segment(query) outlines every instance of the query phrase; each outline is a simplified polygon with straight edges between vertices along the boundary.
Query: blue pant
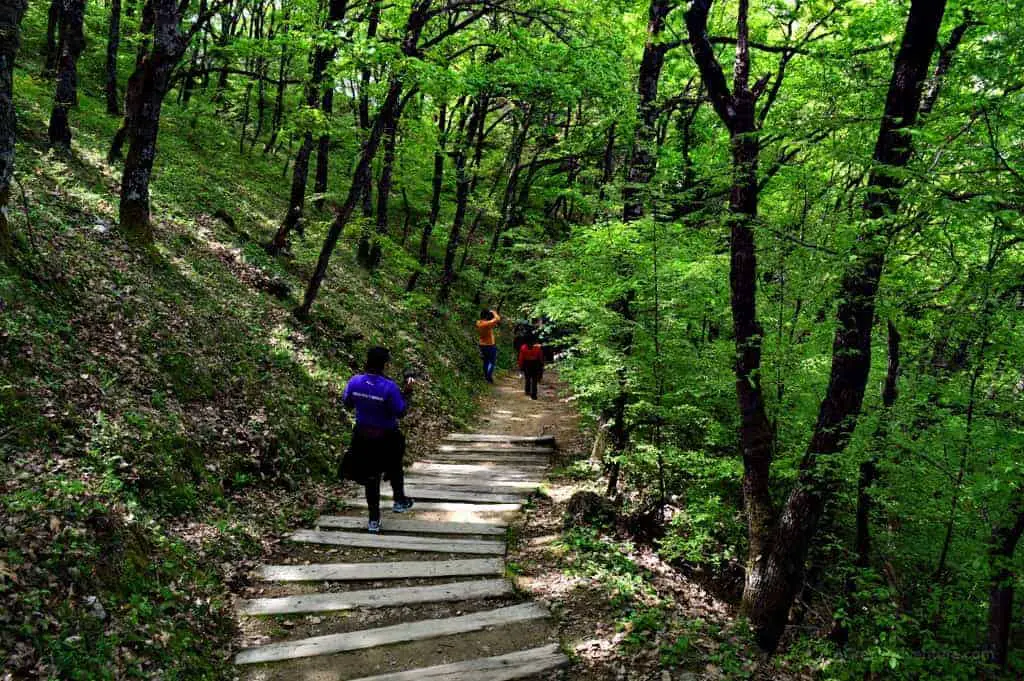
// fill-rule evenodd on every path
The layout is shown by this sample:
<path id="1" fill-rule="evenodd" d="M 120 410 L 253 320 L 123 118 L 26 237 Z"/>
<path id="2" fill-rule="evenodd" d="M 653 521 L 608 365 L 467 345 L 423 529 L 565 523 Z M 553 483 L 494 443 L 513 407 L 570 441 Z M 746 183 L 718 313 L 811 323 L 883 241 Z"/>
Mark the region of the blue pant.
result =
<path id="1" fill-rule="evenodd" d="M 493 382 L 493 374 L 495 369 L 497 356 L 497 347 L 493 345 L 487 346 L 481 345 L 480 349 L 485 379 L 489 382 Z"/>

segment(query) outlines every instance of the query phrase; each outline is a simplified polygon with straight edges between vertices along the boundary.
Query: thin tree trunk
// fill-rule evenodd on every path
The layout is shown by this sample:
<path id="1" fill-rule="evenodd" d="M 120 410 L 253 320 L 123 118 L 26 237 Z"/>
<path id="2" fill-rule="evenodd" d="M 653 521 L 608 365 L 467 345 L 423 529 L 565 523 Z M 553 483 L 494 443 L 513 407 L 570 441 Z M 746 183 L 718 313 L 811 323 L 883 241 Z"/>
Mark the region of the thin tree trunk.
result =
<path id="1" fill-rule="evenodd" d="M 514 136 L 509 153 L 509 172 L 504 195 L 502 201 L 499 222 L 495 228 L 489 248 L 488 255 L 482 274 L 481 282 L 474 297 L 474 304 L 479 304 L 483 295 L 483 289 L 490 277 L 493 268 L 493 264 L 500 245 L 502 236 L 513 220 L 514 205 L 519 182 L 520 164 L 530 130 L 533 113 L 532 108 L 526 107 L 524 118 L 518 134 Z"/>
<path id="2" fill-rule="evenodd" d="M 246 136 L 250 115 L 250 106 L 253 82 L 247 82 L 244 97 L 243 109 L 241 115 L 241 129 L 239 141 L 239 154 L 244 153 Z"/>
<path id="3" fill-rule="evenodd" d="M 360 188 L 367 182 L 372 170 L 372 164 L 385 130 L 397 124 L 397 114 L 401 105 L 402 82 L 394 76 L 389 83 L 389 87 L 367 139 L 363 146 L 345 202 L 340 208 L 324 242 L 316 267 L 307 287 L 302 305 L 294 312 L 299 319 L 307 318 L 325 277 L 331 256 L 343 231 L 360 199 Z M 407 58 L 422 58 L 419 44 L 423 31 L 431 17 L 430 12 L 433 0 L 416 0 L 410 10 L 401 44 L 402 52 Z"/>
<path id="4" fill-rule="evenodd" d="M 276 254 L 288 248 L 289 235 L 293 229 L 304 235 L 302 223 L 305 204 L 305 196 L 308 179 L 309 161 L 313 150 L 314 140 L 312 131 L 306 131 L 303 136 L 303 140 L 295 159 L 289 204 L 285 217 L 267 249 L 270 254 Z M 314 109 L 318 107 L 322 98 L 321 89 L 325 71 L 329 61 L 333 56 L 333 52 L 327 48 L 323 47 L 317 49 L 313 57 L 311 80 L 307 90 L 306 105 Z"/>
<path id="5" fill-rule="evenodd" d="M 657 103 L 660 76 L 663 69 L 667 47 L 660 39 L 665 27 L 666 19 L 673 7 L 670 0 L 651 0 L 648 12 L 647 39 L 641 61 L 637 91 L 639 96 L 637 111 L 638 122 L 634 136 L 633 148 L 626 170 L 626 183 L 623 189 L 623 221 L 630 221 L 643 217 L 645 210 L 646 191 L 656 169 L 657 163 L 656 125 L 659 114 Z"/>
<path id="6" fill-rule="evenodd" d="M 874 454 L 861 464 L 858 483 L 858 501 L 856 513 L 855 565 L 860 568 L 867 568 L 870 564 L 871 541 L 870 528 L 870 518 L 873 504 L 871 488 L 878 476 L 878 455 Z M 888 343 L 888 357 L 886 377 L 882 392 L 882 412 L 879 417 L 879 422 L 873 437 L 876 451 L 882 449 L 888 433 L 887 419 L 898 395 L 897 386 L 900 367 L 900 348 L 901 336 L 893 323 L 890 319 L 887 323 Z"/>
<path id="7" fill-rule="evenodd" d="M 108 114 L 117 116 L 122 114 L 120 97 L 118 91 L 118 77 L 117 60 L 119 51 L 120 39 L 121 0 L 111 0 L 107 42 L 106 61 L 106 105 Z"/>
<path id="8" fill-rule="evenodd" d="M 323 211 L 325 204 L 323 196 L 328 191 L 329 171 L 330 137 L 327 133 L 319 136 L 318 145 L 318 150 L 316 162 L 314 191 L 318 196 L 314 204 L 317 210 Z M 325 91 L 322 103 L 322 111 L 330 118 L 333 111 L 333 99 L 334 91 L 332 86 Z"/>
<path id="9" fill-rule="evenodd" d="M 13 247 L 14 241 L 8 217 L 9 209 L 10 188 L 14 168 L 16 137 L 16 116 L 13 100 L 13 71 L 15 59 L 20 42 L 20 24 L 28 5 L 26 0 L 0 0 L 0 52 L 0 258 L 7 256 Z"/>
<path id="10" fill-rule="evenodd" d="M 370 130 L 371 124 L 369 109 L 369 89 L 371 81 L 371 70 L 365 66 L 361 71 L 360 78 L 359 115 L 360 128 L 366 133 Z M 371 5 L 368 17 L 367 30 L 367 40 L 372 41 L 376 38 L 381 16 L 381 0 L 370 0 Z M 364 183 L 361 188 L 362 212 L 365 219 L 373 216 L 372 173 L 364 179 Z M 360 254 L 362 260 L 368 263 L 369 251 Z"/>
<path id="11" fill-rule="evenodd" d="M 51 146 L 65 150 L 70 150 L 72 135 L 69 123 L 69 110 L 77 104 L 77 63 L 85 44 L 83 27 L 85 8 L 85 0 L 62 0 L 60 19 L 60 53 L 54 103 L 51 112 L 48 134 Z"/>
<path id="12" fill-rule="evenodd" d="M 469 119 L 468 126 L 464 127 L 463 143 L 459 145 L 455 158 L 456 184 L 456 208 L 446 247 L 439 290 L 439 301 L 446 302 L 453 284 L 456 278 L 455 261 L 464 226 L 470 193 L 475 181 L 467 167 L 469 146 L 473 145 L 476 150 L 475 141 L 487 112 L 488 100 L 486 96 L 479 96 L 471 103 L 472 113 Z"/>
<path id="13" fill-rule="evenodd" d="M 55 75 L 59 53 L 58 34 L 63 3 L 63 0 L 51 0 L 48 8 L 46 38 L 44 60 L 43 75 L 49 77 Z"/>
<path id="14" fill-rule="evenodd" d="M 607 188 L 614 176 L 615 149 L 617 122 L 614 122 L 608 129 L 606 146 L 602 162 L 602 176 L 600 181 L 599 200 L 604 201 L 606 197 Z"/>
<path id="15" fill-rule="evenodd" d="M 439 133 L 437 147 L 434 152 L 434 159 L 432 181 L 432 193 L 429 217 L 424 226 L 419 245 L 418 267 L 412 272 L 406 286 L 406 292 L 411 292 L 415 289 L 419 276 L 426 266 L 429 259 L 429 246 L 433 230 L 438 220 L 443 183 L 444 161 L 446 150 L 448 129 L 447 102 L 442 102 L 439 107 L 438 120 Z"/>
<path id="16" fill-rule="evenodd" d="M 371 173 L 373 160 L 378 148 L 386 126 L 392 122 L 402 89 L 401 81 L 392 78 L 388 92 L 362 150 L 357 164 L 346 200 L 338 210 L 336 217 L 330 228 L 321 251 L 316 267 L 305 292 L 303 303 L 296 311 L 296 317 L 307 318 L 327 272 L 329 262 L 341 234 L 352 215 L 361 197 L 361 188 L 366 176 Z"/>
<path id="17" fill-rule="evenodd" d="M 376 218 L 376 233 L 369 254 L 368 267 L 372 269 L 378 267 L 382 259 L 382 251 L 380 238 L 388 233 L 389 209 L 389 201 L 392 185 L 393 171 L 396 149 L 397 125 L 393 125 L 385 131 L 384 148 L 384 154 L 378 186 Z"/>
<path id="18" fill-rule="evenodd" d="M 264 147 L 264 153 L 268 153 L 275 147 L 283 118 L 284 100 L 286 85 L 286 71 L 290 58 L 287 53 L 287 48 L 285 44 L 282 44 L 279 65 L 276 96 L 272 119 L 272 128 L 270 137 Z M 284 20 L 286 23 L 288 19 L 286 16 Z"/>

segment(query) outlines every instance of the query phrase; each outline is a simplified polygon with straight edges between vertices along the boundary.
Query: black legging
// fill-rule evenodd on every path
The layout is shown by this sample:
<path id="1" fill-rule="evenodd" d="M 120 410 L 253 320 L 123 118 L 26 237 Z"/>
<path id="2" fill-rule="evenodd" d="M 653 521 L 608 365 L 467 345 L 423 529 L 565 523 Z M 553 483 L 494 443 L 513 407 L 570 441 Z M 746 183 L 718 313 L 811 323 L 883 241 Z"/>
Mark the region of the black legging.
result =
<path id="1" fill-rule="evenodd" d="M 405 501 L 403 463 L 405 448 L 405 439 L 400 430 L 384 431 L 363 430 L 357 427 L 354 432 L 351 446 L 354 459 L 359 465 L 358 480 L 364 481 L 369 520 L 380 521 L 380 485 L 384 474 L 388 474 L 395 502 Z"/>
<path id="2" fill-rule="evenodd" d="M 524 392 L 533 399 L 537 399 L 538 393 L 538 386 L 543 376 L 544 367 L 542 362 L 534 360 L 524 362 L 523 370 L 525 381 Z"/>
<path id="3" fill-rule="evenodd" d="M 381 517 L 380 506 L 380 486 L 382 479 L 382 474 L 378 473 L 374 478 L 365 484 L 365 491 L 369 515 L 369 519 L 373 521 L 379 521 Z M 404 485 L 404 472 L 399 464 L 396 469 L 389 472 L 389 478 L 393 494 L 393 498 L 396 502 L 405 500 Z"/>

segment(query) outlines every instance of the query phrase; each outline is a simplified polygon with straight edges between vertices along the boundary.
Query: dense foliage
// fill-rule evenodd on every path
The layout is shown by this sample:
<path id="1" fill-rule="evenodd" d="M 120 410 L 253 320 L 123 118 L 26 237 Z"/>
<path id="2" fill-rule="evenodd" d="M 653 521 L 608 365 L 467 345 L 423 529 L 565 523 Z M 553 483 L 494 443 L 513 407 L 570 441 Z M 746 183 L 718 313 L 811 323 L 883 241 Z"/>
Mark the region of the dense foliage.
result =
<path id="1" fill-rule="evenodd" d="M 1024 345 L 1017 324 L 1024 301 L 1021 30 L 1015 2 L 807 0 L 399 0 L 395 2 L 224 0 L 35 4 L 0 0 L 0 310 L 2 448 L 9 549 L 0 564 L 0 589 L 45 599 L 46 576 L 86 556 L 77 549 L 36 562 L 13 544 L 19 528 L 55 520 L 95 539 L 135 512 L 154 519 L 192 512 L 254 482 L 328 473 L 345 425 L 333 405 L 339 382 L 371 340 L 409 345 L 407 358 L 435 377 L 429 395 L 447 410 L 462 401 L 472 349 L 460 324 L 476 304 L 547 317 L 571 338 L 563 373 L 598 430 L 609 495 L 649 522 L 638 535 L 684 569 L 700 566 L 749 618 L 761 647 L 785 655 L 828 657 L 824 677 L 975 678 L 979 670 L 1024 669 L 1011 635 L 1024 513 L 1020 464 Z M 0 625 L 29 647 L 0 649 L 20 666 L 59 675 L 82 660 L 71 653 L 89 623 L 20 630 L 9 615 Z M 137 565 L 142 583 L 159 582 L 187 552 L 172 541 L 159 564 Z M 188 659 L 167 654 L 151 664 L 175 666 L 179 678 L 199 678 Z M 136 650 L 122 665 L 145 677 L 147 653 Z M 187 585 L 204 589 L 203 567 L 191 565 Z M 17 129 L 6 105 L 13 84 Z"/>

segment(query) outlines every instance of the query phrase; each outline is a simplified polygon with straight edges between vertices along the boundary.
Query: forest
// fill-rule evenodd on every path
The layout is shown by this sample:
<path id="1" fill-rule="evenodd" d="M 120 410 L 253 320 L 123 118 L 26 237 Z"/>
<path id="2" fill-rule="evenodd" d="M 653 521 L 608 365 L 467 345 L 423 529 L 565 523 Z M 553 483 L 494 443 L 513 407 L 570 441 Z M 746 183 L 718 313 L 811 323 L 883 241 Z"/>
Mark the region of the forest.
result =
<path id="1" fill-rule="evenodd" d="M 955 679 L 1018 678 L 1024 673 L 1020 541 L 1024 526 L 1024 188 L 1024 2 L 1008 0 L 0 0 L 0 651 L 5 679 L 230 678 L 232 564 L 260 553 L 258 527 L 279 527 L 328 489 L 351 426 L 338 401 L 368 345 L 383 343 L 425 383 L 409 438 L 469 422 L 481 391 L 473 323 L 483 305 L 512 318 L 542 318 L 559 336 L 558 374 L 589 438 L 585 459 L 565 468 L 612 510 L 611 524 L 565 530 L 577 551 L 610 551 L 608 537 L 646 551 L 725 601 L 743 633 L 720 636 L 758 663 L 687 678 Z M 693 632 L 666 645 L 664 612 L 639 643 L 661 649 L 661 664 L 706 673 Z"/>

